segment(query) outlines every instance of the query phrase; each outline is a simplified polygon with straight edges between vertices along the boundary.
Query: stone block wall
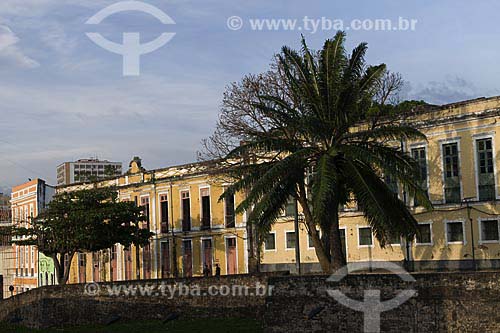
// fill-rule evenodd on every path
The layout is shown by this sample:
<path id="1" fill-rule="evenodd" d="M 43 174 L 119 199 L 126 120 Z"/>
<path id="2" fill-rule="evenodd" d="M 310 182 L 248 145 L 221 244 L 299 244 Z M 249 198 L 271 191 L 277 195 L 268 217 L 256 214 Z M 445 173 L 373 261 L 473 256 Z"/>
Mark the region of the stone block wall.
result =
<path id="1" fill-rule="evenodd" d="M 500 272 L 461 272 L 459 273 L 414 273 L 415 282 L 405 282 L 395 275 L 381 274 L 368 274 L 350 275 L 338 283 L 327 282 L 325 276 L 270 278 L 268 283 L 274 285 L 273 296 L 267 299 L 265 322 L 268 332 L 363 332 L 363 313 L 352 310 L 341 305 L 328 295 L 327 290 L 338 289 L 351 298 L 362 301 L 366 289 L 380 289 L 382 301 L 393 298 L 400 290 L 414 289 L 417 295 L 395 309 L 381 313 L 381 332 L 500 332 Z M 310 318 L 315 312 L 319 313 Z"/>
<path id="2" fill-rule="evenodd" d="M 216 318 L 239 317 L 251 318 L 263 321 L 267 332 L 363 332 L 363 313 L 344 307 L 327 294 L 327 290 L 339 290 L 351 298 L 362 301 L 366 290 L 380 290 L 381 300 L 389 300 L 402 290 L 412 289 L 416 291 L 416 295 L 400 306 L 381 314 L 381 332 L 500 332 L 500 272 L 457 272 L 452 273 L 414 273 L 415 282 L 405 282 L 395 275 L 374 273 L 350 275 L 338 282 L 327 282 L 327 276 L 280 276 L 263 274 L 254 276 L 239 275 L 217 278 L 150 280 L 99 284 L 99 291 L 93 297 L 85 294 L 85 285 L 47 286 L 0 301 L 0 321 L 17 321 L 24 325 L 37 328 L 60 327 L 93 323 L 105 323 L 116 317 L 126 320 L 164 319 L 172 312 L 186 318 Z M 182 285 L 198 286 L 200 294 L 171 297 L 158 295 L 110 296 L 108 288 L 116 288 L 130 284 L 144 288 L 150 287 Z M 203 296 L 210 286 L 248 286 L 250 291 L 257 285 L 272 286 L 272 294 L 239 296 Z"/>

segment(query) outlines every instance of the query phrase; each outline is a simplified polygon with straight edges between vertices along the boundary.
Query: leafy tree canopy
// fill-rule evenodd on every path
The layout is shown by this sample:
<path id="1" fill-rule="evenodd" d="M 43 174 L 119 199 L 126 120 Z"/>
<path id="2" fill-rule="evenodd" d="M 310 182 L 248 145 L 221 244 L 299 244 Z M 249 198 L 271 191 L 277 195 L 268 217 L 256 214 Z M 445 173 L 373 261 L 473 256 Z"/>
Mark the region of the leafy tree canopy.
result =
<path id="1" fill-rule="evenodd" d="M 146 220 L 141 207 L 137 207 L 133 202 L 119 202 L 117 192 L 109 188 L 103 188 L 61 193 L 55 196 L 46 209 L 35 218 L 27 221 L 25 226 L 17 227 L 12 230 L 13 242 L 19 245 L 36 245 L 39 251 L 54 260 L 58 282 L 62 284 L 66 283 L 69 275 L 70 265 L 65 266 L 65 257 L 70 264 L 75 253 L 82 252 L 93 252 L 111 248 L 114 244 L 145 246 L 152 234 L 148 229 L 142 229 L 142 223 Z"/>

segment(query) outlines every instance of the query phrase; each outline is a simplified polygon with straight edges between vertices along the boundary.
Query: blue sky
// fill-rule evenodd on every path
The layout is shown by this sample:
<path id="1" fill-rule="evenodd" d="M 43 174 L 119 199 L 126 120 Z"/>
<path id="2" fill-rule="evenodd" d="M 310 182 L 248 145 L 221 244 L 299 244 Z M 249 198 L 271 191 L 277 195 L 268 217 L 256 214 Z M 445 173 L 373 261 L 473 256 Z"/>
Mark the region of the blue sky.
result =
<path id="1" fill-rule="evenodd" d="M 93 156 L 126 163 L 135 155 L 142 156 L 145 168 L 152 169 L 196 160 L 196 150 L 200 149 L 200 140 L 210 134 L 215 124 L 225 86 L 246 74 L 265 71 L 273 55 L 284 45 L 298 47 L 301 31 L 254 31 L 249 28 L 248 19 L 261 18 L 287 19 L 318 18 L 342 19 L 347 22 L 353 19 L 397 19 L 401 17 L 417 19 L 416 31 L 348 31 L 348 49 L 363 41 L 369 42 L 368 63 L 385 62 L 392 71 L 400 72 L 408 83 L 408 96 L 439 104 L 477 97 L 500 94 L 499 35 L 500 2 L 494 0 L 477 2 L 463 1 L 339 1 L 335 0 L 307 1 L 275 0 L 271 1 L 151 0 L 145 2 L 156 6 L 168 14 L 177 24 L 164 26 L 148 15 L 128 12 L 113 15 L 96 28 L 83 24 L 99 10 L 118 1 L 110 0 L 1 0 L 0 5 L 0 110 L 3 120 L 0 124 L 0 191 L 31 178 L 41 177 L 55 184 L 55 166 L 64 161 Z M 166 30 L 177 33 L 175 37 L 161 49 L 142 57 L 141 75 L 137 77 L 122 77 L 122 58 L 97 46 L 86 37 L 85 32 L 98 31 L 111 40 L 119 42 L 124 31 L 138 31 L 145 42 L 153 39 Z M 325 39 L 334 35 L 334 31 L 303 32 L 311 48 L 319 48 Z M 240 16 L 245 24 L 241 30 L 233 31 L 226 27 L 227 17 Z"/>

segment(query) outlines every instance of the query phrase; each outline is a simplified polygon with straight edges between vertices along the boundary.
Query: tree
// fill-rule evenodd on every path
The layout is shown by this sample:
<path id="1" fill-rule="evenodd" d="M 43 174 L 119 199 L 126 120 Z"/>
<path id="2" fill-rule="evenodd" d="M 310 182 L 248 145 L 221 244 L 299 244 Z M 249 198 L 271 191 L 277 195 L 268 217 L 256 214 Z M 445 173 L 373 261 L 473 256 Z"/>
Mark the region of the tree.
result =
<path id="1" fill-rule="evenodd" d="M 48 208 L 29 221 L 27 227 L 17 227 L 12 230 L 13 242 L 19 245 L 35 245 L 40 252 L 53 259 L 58 283 L 65 284 L 68 279 L 73 256 L 79 252 L 92 252 L 110 248 L 117 243 L 127 246 L 131 245 L 142 246 L 147 245 L 152 234 L 149 230 L 141 228 L 146 218 L 143 213 L 143 207 L 138 207 L 132 202 L 119 202 L 117 192 L 109 188 L 103 188 L 60 193 L 49 203 Z"/>
<path id="2" fill-rule="evenodd" d="M 248 222 L 257 226 L 261 243 L 290 198 L 297 199 L 302 209 L 304 221 L 323 271 L 330 272 L 345 264 L 339 230 L 339 208 L 356 200 L 382 247 L 393 234 L 408 238 L 418 232 L 416 221 L 406 206 L 384 182 L 383 177 L 391 177 L 404 186 L 406 192 L 428 209 L 431 205 L 424 191 L 418 186 L 418 170 L 414 159 L 400 149 L 399 140 L 426 139 L 422 133 L 386 112 L 385 104 L 397 89 L 382 86 L 390 79 L 385 65 L 367 66 L 363 60 L 368 46 L 363 43 L 357 46 L 349 56 L 344 48 L 345 34 L 339 31 L 333 39 L 327 40 L 319 52 L 310 51 L 303 38 L 301 52 L 283 47 L 272 70 L 256 80 L 251 76 L 245 77 L 241 83 L 231 85 L 224 97 L 223 108 L 215 134 L 203 143 L 210 155 L 229 149 L 224 158 L 231 166 L 226 170 L 235 182 L 225 190 L 221 199 L 240 191 L 247 193 L 246 198 L 237 206 L 237 212 L 249 211 Z M 391 85 L 399 86 L 401 80 L 393 76 Z M 321 227 L 321 239 L 316 227 Z"/>
<path id="3" fill-rule="evenodd" d="M 104 176 L 107 177 L 111 177 L 116 176 L 117 170 L 116 172 L 116 167 L 112 165 L 105 165 L 104 168 Z"/>

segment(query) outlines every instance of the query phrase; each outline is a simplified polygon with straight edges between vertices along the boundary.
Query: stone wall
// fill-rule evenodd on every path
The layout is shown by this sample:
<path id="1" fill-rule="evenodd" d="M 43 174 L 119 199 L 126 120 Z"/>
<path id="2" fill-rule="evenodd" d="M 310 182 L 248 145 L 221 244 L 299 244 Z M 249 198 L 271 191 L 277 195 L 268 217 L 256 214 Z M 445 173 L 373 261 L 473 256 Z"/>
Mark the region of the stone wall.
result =
<path id="1" fill-rule="evenodd" d="M 418 294 L 402 305 L 381 315 L 381 332 L 500 332 L 500 272 L 462 272 L 457 273 L 414 273 L 415 282 L 405 282 L 396 276 L 388 274 L 368 274 L 350 275 L 337 283 L 326 281 L 327 276 L 306 276 L 302 277 L 269 275 L 247 276 L 241 275 L 228 277 L 212 278 L 177 279 L 140 281 L 138 285 L 142 287 L 164 285 L 183 285 L 198 286 L 201 294 L 212 285 L 248 286 L 250 290 L 257 285 L 273 287 L 271 296 L 210 296 L 190 295 L 172 298 L 161 296 L 109 296 L 107 287 L 112 288 L 111 284 L 102 283 L 96 296 L 85 295 L 83 285 L 54 286 L 42 287 L 0 302 L 0 321 L 14 321 L 30 327 L 56 327 L 94 323 L 105 323 L 118 318 L 125 320 L 166 319 L 172 312 L 188 318 L 220 317 L 240 317 L 253 318 L 264 321 L 267 332 L 363 332 L 363 314 L 340 305 L 327 294 L 327 290 L 338 289 L 351 298 L 362 300 L 366 289 L 380 289 L 382 300 L 390 299 L 401 290 L 414 289 Z M 126 286 L 127 282 L 119 282 L 113 286 Z"/>
<path id="2" fill-rule="evenodd" d="M 381 332 L 500 332 L 500 272 L 461 272 L 459 273 L 414 273 L 415 282 L 405 282 L 395 275 L 379 274 L 350 275 L 338 283 L 327 282 L 325 276 L 270 278 L 269 283 L 274 285 L 272 297 L 267 299 L 265 321 L 268 332 L 363 332 L 363 313 L 349 309 L 339 304 L 327 294 L 327 290 L 338 289 L 351 298 L 363 301 L 364 291 L 368 289 L 377 289 L 381 291 L 381 297 L 383 301 L 394 297 L 400 290 L 411 289 L 416 290 L 416 296 L 395 309 L 381 313 Z"/>
<path id="3" fill-rule="evenodd" d="M 186 318 L 227 317 L 261 318 L 265 307 L 266 295 L 258 296 L 233 295 L 223 296 L 207 296 L 209 286 L 230 286 L 247 286 L 250 294 L 256 285 L 266 289 L 269 275 L 262 275 L 249 277 L 245 275 L 234 275 L 229 277 L 221 277 L 182 279 L 148 280 L 109 283 L 89 284 L 72 284 L 64 286 L 44 286 L 7 299 L 0 302 L 0 321 L 8 321 L 34 328 L 44 328 L 70 326 L 98 323 L 103 324 L 117 318 L 124 320 L 144 320 L 153 319 L 162 320 L 174 313 Z M 173 298 L 168 290 L 174 290 L 174 286 L 190 291 L 180 296 L 177 292 Z M 99 290 L 93 297 L 88 295 L 88 286 L 92 287 L 94 292 L 96 284 Z M 110 290 L 115 291 L 120 287 L 124 288 L 119 296 L 110 294 Z M 136 287 L 135 296 L 131 296 L 129 286 Z"/>

